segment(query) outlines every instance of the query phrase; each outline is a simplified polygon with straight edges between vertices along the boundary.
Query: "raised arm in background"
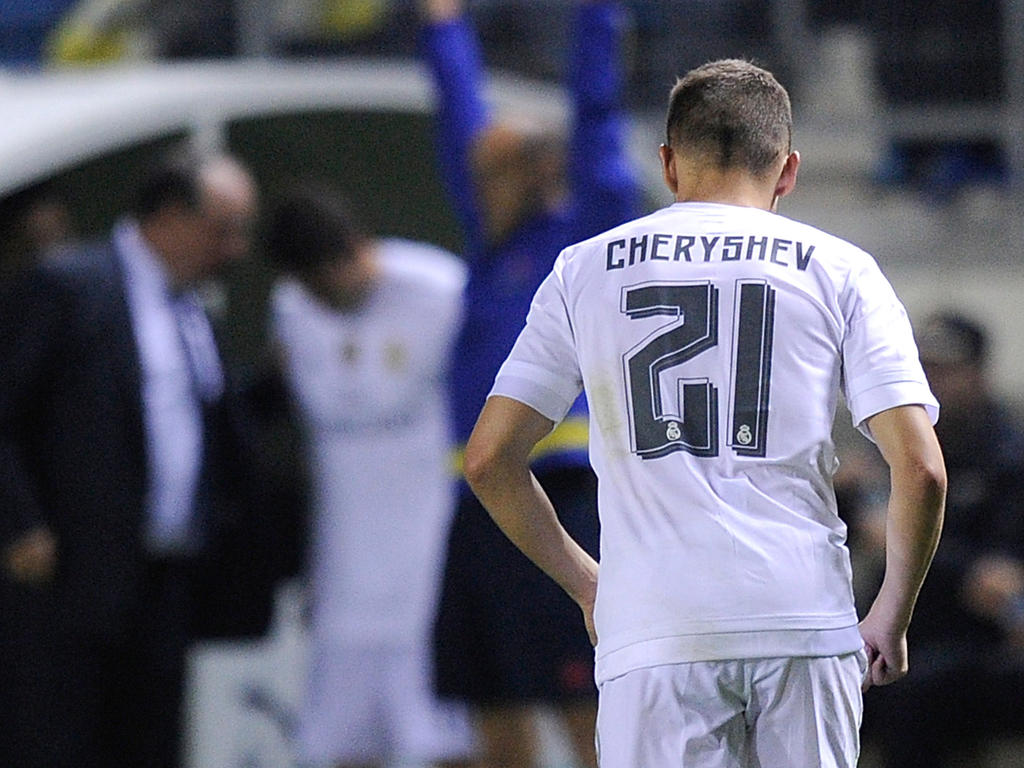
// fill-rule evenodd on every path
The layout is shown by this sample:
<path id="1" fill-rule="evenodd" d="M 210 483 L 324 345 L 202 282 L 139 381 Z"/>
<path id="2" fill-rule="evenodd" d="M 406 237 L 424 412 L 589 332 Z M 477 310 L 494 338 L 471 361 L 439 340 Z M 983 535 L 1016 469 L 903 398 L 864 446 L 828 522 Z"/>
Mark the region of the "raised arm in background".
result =
<path id="1" fill-rule="evenodd" d="M 422 55 L 431 72 L 436 98 L 436 138 L 440 173 L 466 240 L 466 251 L 471 254 L 479 253 L 483 245 L 483 228 L 480 210 L 475 195 L 471 169 L 472 143 L 492 121 L 483 97 L 483 67 L 478 43 L 460 0 L 421 0 L 420 7 L 423 23 L 421 45 Z"/>
<path id="2" fill-rule="evenodd" d="M 568 174 L 573 206 L 573 241 L 585 239 L 641 214 L 640 192 L 628 153 L 628 125 L 623 100 L 624 78 L 623 41 L 626 31 L 626 21 L 619 3 L 606 0 L 582 0 L 577 7 L 569 67 L 569 85 L 573 110 L 573 121 L 569 138 Z"/>
<path id="3" fill-rule="evenodd" d="M 597 234 L 639 213 L 639 193 L 627 152 L 627 122 L 621 101 L 623 86 L 622 43 L 626 24 L 619 4 L 608 0 L 582 0 L 574 11 L 573 30 L 567 87 L 573 114 L 568 137 L 556 137 L 551 129 L 521 115 L 513 121 L 493 119 L 483 97 L 483 70 L 477 41 L 459 0 L 422 0 L 420 9 L 424 19 L 422 50 L 432 76 L 437 97 L 437 140 L 441 173 L 467 240 L 466 251 L 472 256 L 488 246 L 500 245 L 535 213 L 558 207 L 564 186 L 557 168 L 566 153 L 570 226 L 562 245 Z"/>

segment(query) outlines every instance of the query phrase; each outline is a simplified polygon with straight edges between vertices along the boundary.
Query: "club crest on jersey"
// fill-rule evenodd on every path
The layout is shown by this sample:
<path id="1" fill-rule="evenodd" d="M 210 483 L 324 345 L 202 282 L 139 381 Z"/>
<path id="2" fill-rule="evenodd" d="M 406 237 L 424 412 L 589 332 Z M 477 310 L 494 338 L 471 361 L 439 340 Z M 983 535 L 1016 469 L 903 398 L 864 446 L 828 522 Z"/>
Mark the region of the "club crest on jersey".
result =
<path id="1" fill-rule="evenodd" d="M 386 367 L 392 371 L 400 371 L 406 367 L 408 356 L 405 346 L 399 342 L 391 342 L 386 345 L 384 352 L 384 362 Z"/>
<path id="2" fill-rule="evenodd" d="M 666 431 L 666 438 L 671 441 L 679 440 L 682 436 L 679 424 L 674 421 L 668 423 Z"/>
<path id="3" fill-rule="evenodd" d="M 739 426 L 735 436 L 738 443 L 745 446 L 750 444 L 753 439 L 752 431 L 749 425 L 745 424 Z"/>
<path id="4" fill-rule="evenodd" d="M 347 341 L 342 344 L 340 351 L 340 354 L 342 361 L 348 364 L 352 364 L 356 362 L 360 356 L 360 350 L 358 345 L 352 341 Z"/>

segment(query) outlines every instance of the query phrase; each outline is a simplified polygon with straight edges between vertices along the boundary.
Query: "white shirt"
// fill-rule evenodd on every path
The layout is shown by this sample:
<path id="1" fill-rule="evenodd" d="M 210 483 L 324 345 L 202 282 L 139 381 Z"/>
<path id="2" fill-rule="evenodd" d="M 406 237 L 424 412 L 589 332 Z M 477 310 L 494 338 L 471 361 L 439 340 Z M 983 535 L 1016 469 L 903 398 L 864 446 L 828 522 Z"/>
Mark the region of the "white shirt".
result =
<path id="1" fill-rule="evenodd" d="M 115 247 L 122 261 L 126 282 L 126 292 L 141 369 L 141 394 L 148 466 L 147 515 L 145 539 L 150 550 L 156 553 L 180 552 L 195 546 L 194 531 L 190 526 L 203 457 L 203 422 L 200 402 L 182 335 L 187 332 L 198 348 L 205 350 L 205 365 L 213 372 L 215 396 L 224 385 L 212 330 L 194 295 L 188 299 L 194 303 L 186 331 L 180 331 L 173 306 L 166 267 L 145 241 L 137 224 L 129 219 L 116 224 L 113 236 Z"/>
<path id="2" fill-rule="evenodd" d="M 564 250 L 536 295 L 524 330 L 498 375 L 492 392 L 522 401 L 555 421 L 561 419 L 583 385 L 590 403 L 591 460 L 600 480 L 601 558 L 596 610 L 598 680 L 654 664 L 736 658 L 840 654 L 862 647 L 853 600 L 845 527 L 837 514 L 831 478 L 837 464 L 830 433 L 841 389 L 859 428 L 870 415 L 903 404 L 924 404 L 934 422 L 939 408 L 924 378 L 906 311 L 871 257 L 851 244 L 806 225 L 761 210 L 709 203 L 679 203 Z"/>
<path id="3" fill-rule="evenodd" d="M 272 300 L 274 332 L 286 354 L 288 378 L 311 438 L 315 511 L 312 575 L 315 634 L 351 642 L 422 643 L 433 611 L 445 537 L 454 505 L 448 460 L 450 446 L 445 391 L 447 361 L 461 315 L 462 292 L 466 277 L 464 265 L 448 252 L 409 241 L 387 240 L 378 243 L 379 284 L 357 312 L 341 312 L 324 305 L 295 280 L 284 280 L 275 287 Z"/>

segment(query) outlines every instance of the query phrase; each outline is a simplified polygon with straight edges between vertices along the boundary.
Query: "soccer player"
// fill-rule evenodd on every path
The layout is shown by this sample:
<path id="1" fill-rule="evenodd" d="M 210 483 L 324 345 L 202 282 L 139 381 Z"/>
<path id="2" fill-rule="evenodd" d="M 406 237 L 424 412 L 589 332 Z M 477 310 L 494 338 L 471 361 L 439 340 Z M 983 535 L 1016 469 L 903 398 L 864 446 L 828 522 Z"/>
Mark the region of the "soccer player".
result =
<path id="1" fill-rule="evenodd" d="M 567 145 L 546 128 L 494 114 L 483 98 L 483 75 L 477 43 L 460 0 L 420 0 L 424 18 L 423 51 L 438 95 L 437 134 L 441 172 L 462 228 L 469 269 L 466 315 L 454 355 L 451 398 L 457 442 L 464 446 L 497 371 L 521 329 L 533 295 L 562 247 L 621 223 L 638 214 L 639 191 L 625 149 L 626 120 L 620 105 L 622 15 L 617 3 L 606 0 L 581 0 L 575 8 L 568 89 L 573 112 Z M 500 766 L 534 766 L 533 706 L 540 703 L 553 706 L 566 724 L 581 764 L 594 766 L 593 728 L 596 702 L 592 651 L 571 601 L 505 540 L 464 483 L 452 529 L 436 635 L 438 692 L 473 703 L 478 717 L 487 761 Z M 562 522 L 584 546 L 596 554 L 598 535 L 595 480 L 586 457 L 586 403 L 580 399 L 556 431 L 535 451 L 533 467 L 548 493 L 557 499 Z"/>
<path id="2" fill-rule="evenodd" d="M 857 763 L 863 686 L 890 683 L 907 672 L 906 630 L 941 529 L 945 489 L 943 460 L 932 426 L 939 410 L 923 373 L 906 312 L 871 256 L 845 241 L 774 213 L 779 199 L 794 189 L 800 157 L 792 150 L 789 96 L 770 73 L 745 62 L 725 59 L 690 71 L 672 90 L 661 161 L 675 204 L 563 250 L 534 298 L 525 328 L 499 373 L 467 447 L 465 475 L 502 530 L 579 604 L 596 643 L 596 674 L 599 690 L 598 743 L 602 768 L 721 766 L 853 767 Z M 877 443 L 892 472 L 885 581 L 860 625 L 854 607 L 845 527 L 837 515 L 831 477 L 837 463 L 829 433 L 841 389 L 858 427 Z M 601 567 L 560 526 L 551 504 L 529 472 L 529 451 L 564 415 L 582 387 L 590 400 L 590 456 L 599 480 Z"/>
<path id="3" fill-rule="evenodd" d="M 271 258 L 285 273 L 272 294 L 273 330 L 285 357 L 285 374 L 308 437 L 313 506 L 310 577 L 312 611 L 310 675 L 298 733 L 301 758 L 316 765 L 371 766 L 397 760 L 411 762 L 460 761 L 469 755 L 474 740 L 464 707 L 435 700 L 431 685 L 429 641 L 447 530 L 454 505 L 447 460 L 448 426 L 445 396 L 450 347 L 459 326 L 466 269 L 455 256 L 425 244 L 366 236 L 333 190 L 310 186 L 288 196 L 272 214 L 267 241 Z"/>

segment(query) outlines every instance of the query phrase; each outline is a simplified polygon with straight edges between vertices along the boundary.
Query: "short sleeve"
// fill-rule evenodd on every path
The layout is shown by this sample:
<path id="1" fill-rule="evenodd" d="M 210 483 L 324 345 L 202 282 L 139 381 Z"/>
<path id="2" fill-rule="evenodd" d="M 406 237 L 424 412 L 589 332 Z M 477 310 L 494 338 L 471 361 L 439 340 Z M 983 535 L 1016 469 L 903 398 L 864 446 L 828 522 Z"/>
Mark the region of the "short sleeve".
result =
<path id="1" fill-rule="evenodd" d="M 563 287 L 557 268 L 543 282 L 536 292 L 524 327 L 504 364 L 500 368 L 490 395 L 502 395 L 526 404 L 554 422 L 562 420 L 582 389 L 582 380 L 574 345 L 574 338 Z"/>
<path id="2" fill-rule="evenodd" d="M 870 417 L 884 410 L 903 405 L 920 405 L 925 408 L 933 425 L 938 419 L 939 405 L 931 391 L 922 368 L 907 312 L 874 260 L 869 257 L 851 276 L 843 304 L 846 326 L 843 348 L 844 389 L 854 426 L 870 438 L 865 422 Z"/>

